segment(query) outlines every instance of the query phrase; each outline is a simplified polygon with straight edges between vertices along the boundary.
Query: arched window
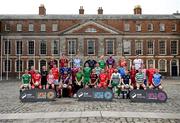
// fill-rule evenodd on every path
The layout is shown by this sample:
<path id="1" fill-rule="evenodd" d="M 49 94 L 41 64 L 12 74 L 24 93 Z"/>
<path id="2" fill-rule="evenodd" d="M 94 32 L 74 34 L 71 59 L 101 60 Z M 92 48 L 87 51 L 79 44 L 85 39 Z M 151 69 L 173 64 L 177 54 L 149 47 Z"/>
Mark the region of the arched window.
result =
<path id="1" fill-rule="evenodd" d="M 166 66 L 166 60 L 161 60 L 163 59 L 159 60 L 159 64 L 158 68 L 159 66 L 159 71 L 162 72 L 166 72 L 166 68 L 167 64 Z"/>
<path id="2" fill-rule="evenodd" d="M 16 72 L 22 72 L 23 70 L 23 64 L 22 60 L 16 60 L 15 69 L 16 67 Z"/>
<path id="3" fill-rule="evenodd" d="M 173 66 L 177 66 L 177 61 L 176 60 L 172 60 L 171 65 Z"/>
<path id="4" fill-rule="evenodd" d="M 47 64 L 46 60 L 40 60 L 39 69 L 40 71 L 42 67 L 42 66 L 46 66 L 47 68 Z"/>
<path id="5" fill-rule="evenodd" d="M 6 71 L 11 72 L 11 60 L 5 60 L 4 63 L 4 72 L 8 72 Z"/>
<path id="6" fill-rule="evenodd" d="M 155 66 L 155 64 L 153 59 L 149 59 L 148 61 L 147 59 L 147 65 L 146 65 L 148 69 L 151 63 L 153 66 L 154 68 Z"/>
<path id="7" fill-rule="evenodd" d="M 28 63 L 28 70 L 30 70 L 33 65 L 34 67 L 34 60 L 29 60 Z"/>

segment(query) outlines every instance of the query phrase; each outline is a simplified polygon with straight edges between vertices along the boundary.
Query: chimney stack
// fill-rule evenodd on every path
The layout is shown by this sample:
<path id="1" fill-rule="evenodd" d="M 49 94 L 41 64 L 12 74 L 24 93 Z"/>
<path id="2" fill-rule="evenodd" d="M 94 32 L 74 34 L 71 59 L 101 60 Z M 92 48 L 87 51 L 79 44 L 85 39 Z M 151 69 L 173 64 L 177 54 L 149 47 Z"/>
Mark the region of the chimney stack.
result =
<path id="1" fill-rule="evenodd" d="M 98 10 L 98 14 L 103 14 L 103 10 L 102 7 L 99 7 Z"/>
<path id="2" fill-rule="evenodd" d="M 142 14 L 142 10 L 140 5 L 136 5 L 134 9 L 134 14 L 137 15 L 141 15 Z"/>
<path id="3" fill-rule="evenodd" d="M 84 14 L 84 10 L 82 5 L 81 7 L 80 5 L 79 14 L 83 15 Z"/>
<path id="4" fill-rule="evenodd" d="M 43 4 L 42 3 L 39 7 L 39 15 L 44 16 L 46 15 L 46 10 Z"/>

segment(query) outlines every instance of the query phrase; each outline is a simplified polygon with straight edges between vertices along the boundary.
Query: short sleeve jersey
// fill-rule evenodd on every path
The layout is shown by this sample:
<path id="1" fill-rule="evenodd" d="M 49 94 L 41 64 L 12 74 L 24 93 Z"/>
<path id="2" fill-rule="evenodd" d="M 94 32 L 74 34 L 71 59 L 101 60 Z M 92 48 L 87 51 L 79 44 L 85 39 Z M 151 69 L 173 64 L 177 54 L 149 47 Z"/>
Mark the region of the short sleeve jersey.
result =
<path id="1" fill-rule="evenodd" d="M 162 78 L 160 74 L 158 73 L 157 75 L 157 73 L 153 75 L 153 82 L 154 86 L 157 86 L 161 84 L 160 81 L 161 83 L 161 78 Z"/>
<path id="2" fill-rule="evenodd" d="M 121 75 L 118 73 L 113 73 L 111 77 L 113 82 L 118 83 L 121 78 Z"/>
<path id="3" fill-rule="evenodd" d="M 107 74 L 103 73 L 102 72 L 99 76 L 100 83 L 102 83 L 106 82 L 107 78 Z"/>
<path id="4" fill-rule="evenodd" d="M 143 83 L 144 81 L 144 74 L 142 73 L 136 73 L 136 82 L 139 83 Z"/>
<path id="5" fill-rule="evenodd" d="M 104 69 L 106 65 L 105 61 L 101 60 L 100 59 L 99 64 L 100 68 L 103 69 Z"/>
<path id="6" fill-rule="evenodd" d="M 124 84 L 129 84 L 130 76 L 131 75 L 127 74 L 122 77 L 123 79 Z"/>
<path id="7" fill-rule="evenodd" d="M 53 68 L 51 69 L 52 71 L 53 76 L 54 74 L 54 79 L 58 79 L 59 77 L 59 73 L 58 68 Z"/>
<path id="8" fill-rule="evenodd" d="M 29 83 L 31 79 L 31 75 L 29 74 L 23 74 L 22 76 L 22 80 L 23 84 L 29 84 Z"/>
<path id="9" fill-rule="evenodd" d="M 40 82 L 41 78 L 41 76 L 38 72 L 37 74 L 34 74 L 33 78 L 34 82 Z"/>
<path id="10" fill-rule="evenodd" d="M 134 59 L 133 64 L 135 65 L 135 69 L 138 70 L 141 66 L 143 63 L 142 59 Z"/>
<path id="11" fill-rule="evenodd" d="M 77 73 L 76 74 L 76 78 L 79 82 L 83 77 L 84 76 L 83 72 L 79 72 Z"/>

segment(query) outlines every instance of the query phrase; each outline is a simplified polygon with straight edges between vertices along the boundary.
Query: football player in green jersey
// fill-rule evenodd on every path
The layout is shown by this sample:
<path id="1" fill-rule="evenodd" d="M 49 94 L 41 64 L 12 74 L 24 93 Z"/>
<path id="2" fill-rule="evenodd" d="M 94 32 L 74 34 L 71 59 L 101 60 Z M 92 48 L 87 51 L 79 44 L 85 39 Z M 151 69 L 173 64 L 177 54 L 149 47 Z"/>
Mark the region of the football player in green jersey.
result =
<path id="1" fill-rule="evenodd" d="M 144 83 L 144 73 L 143 73 L 141 68 L 140 70 L 139 68 L 138 73 L 137 72 L 135 77 L 137 89 L 140 89 L 141 86 L 145 91 L 146 89 L 146 87 Z"/>
<path id="2" fill-rule="evenodd" d="M 91 68 L 90 68 L 88 63 L 86 63 L 84 69 L 83 68 L 84 77 L 83 86 L 87 88 L 89 83 L 90 79 Z"/>
<path id="3" fill-rule="evenodd" d="M 104 60 L 104 56 L 102 56 L 104 55 L 100 56 L 100 59 L 98 63 L 99 63 L 99 67 L 102 69 L 105 69 L 106 65 L 106 62 Z"/>
<path id="4" fill-rule="evenodd" d="M 20 87 L 20 91 L 21 93 L 22 89 L 26 88 L 30 89 L 31 87 L 30 83 L 31 81 L 31 76 L 32 75 L 28 74 L 28 70 L 25 70 L 25 72 L 22 76 L 22 83 Z"/>

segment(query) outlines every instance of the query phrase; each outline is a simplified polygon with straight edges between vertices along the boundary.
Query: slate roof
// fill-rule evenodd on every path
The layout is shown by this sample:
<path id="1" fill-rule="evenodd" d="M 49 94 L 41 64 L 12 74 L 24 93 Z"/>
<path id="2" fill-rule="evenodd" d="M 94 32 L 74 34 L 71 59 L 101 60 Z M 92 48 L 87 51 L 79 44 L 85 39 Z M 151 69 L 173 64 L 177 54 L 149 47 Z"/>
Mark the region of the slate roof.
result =
<path id="1" fill-rule="evenodd" d="M 71 20 L 75 19 L 82 20 L 93 20 L 110 19 L 133 19 L 137 20 L 136 19 L 140 20 L 147 19 L 147 20 L 150 19 L 180 19 L 180 15 L 179 14 L 175 15 L 176 14 L 168 15 L 150 15 L 146 14 L 140 15 L 112 15 L 114 14 L 110 15 L 92 15 L 94 14 L 90 15 L 90 14 L 81 15 L 75 14 L 77 15 L 60 15 L 52 14 L 48 14 L 44 16 L 38 15 L 32 15 L 28 14 L 24 15 L 19 15 L 13 14 L 15 15 L 0 15 L 0 20 L 13 20 L 30 19 L 40 19 L 47 20 L 45 19 L 60 20 L 58 19 L 67 20 Z"/>

